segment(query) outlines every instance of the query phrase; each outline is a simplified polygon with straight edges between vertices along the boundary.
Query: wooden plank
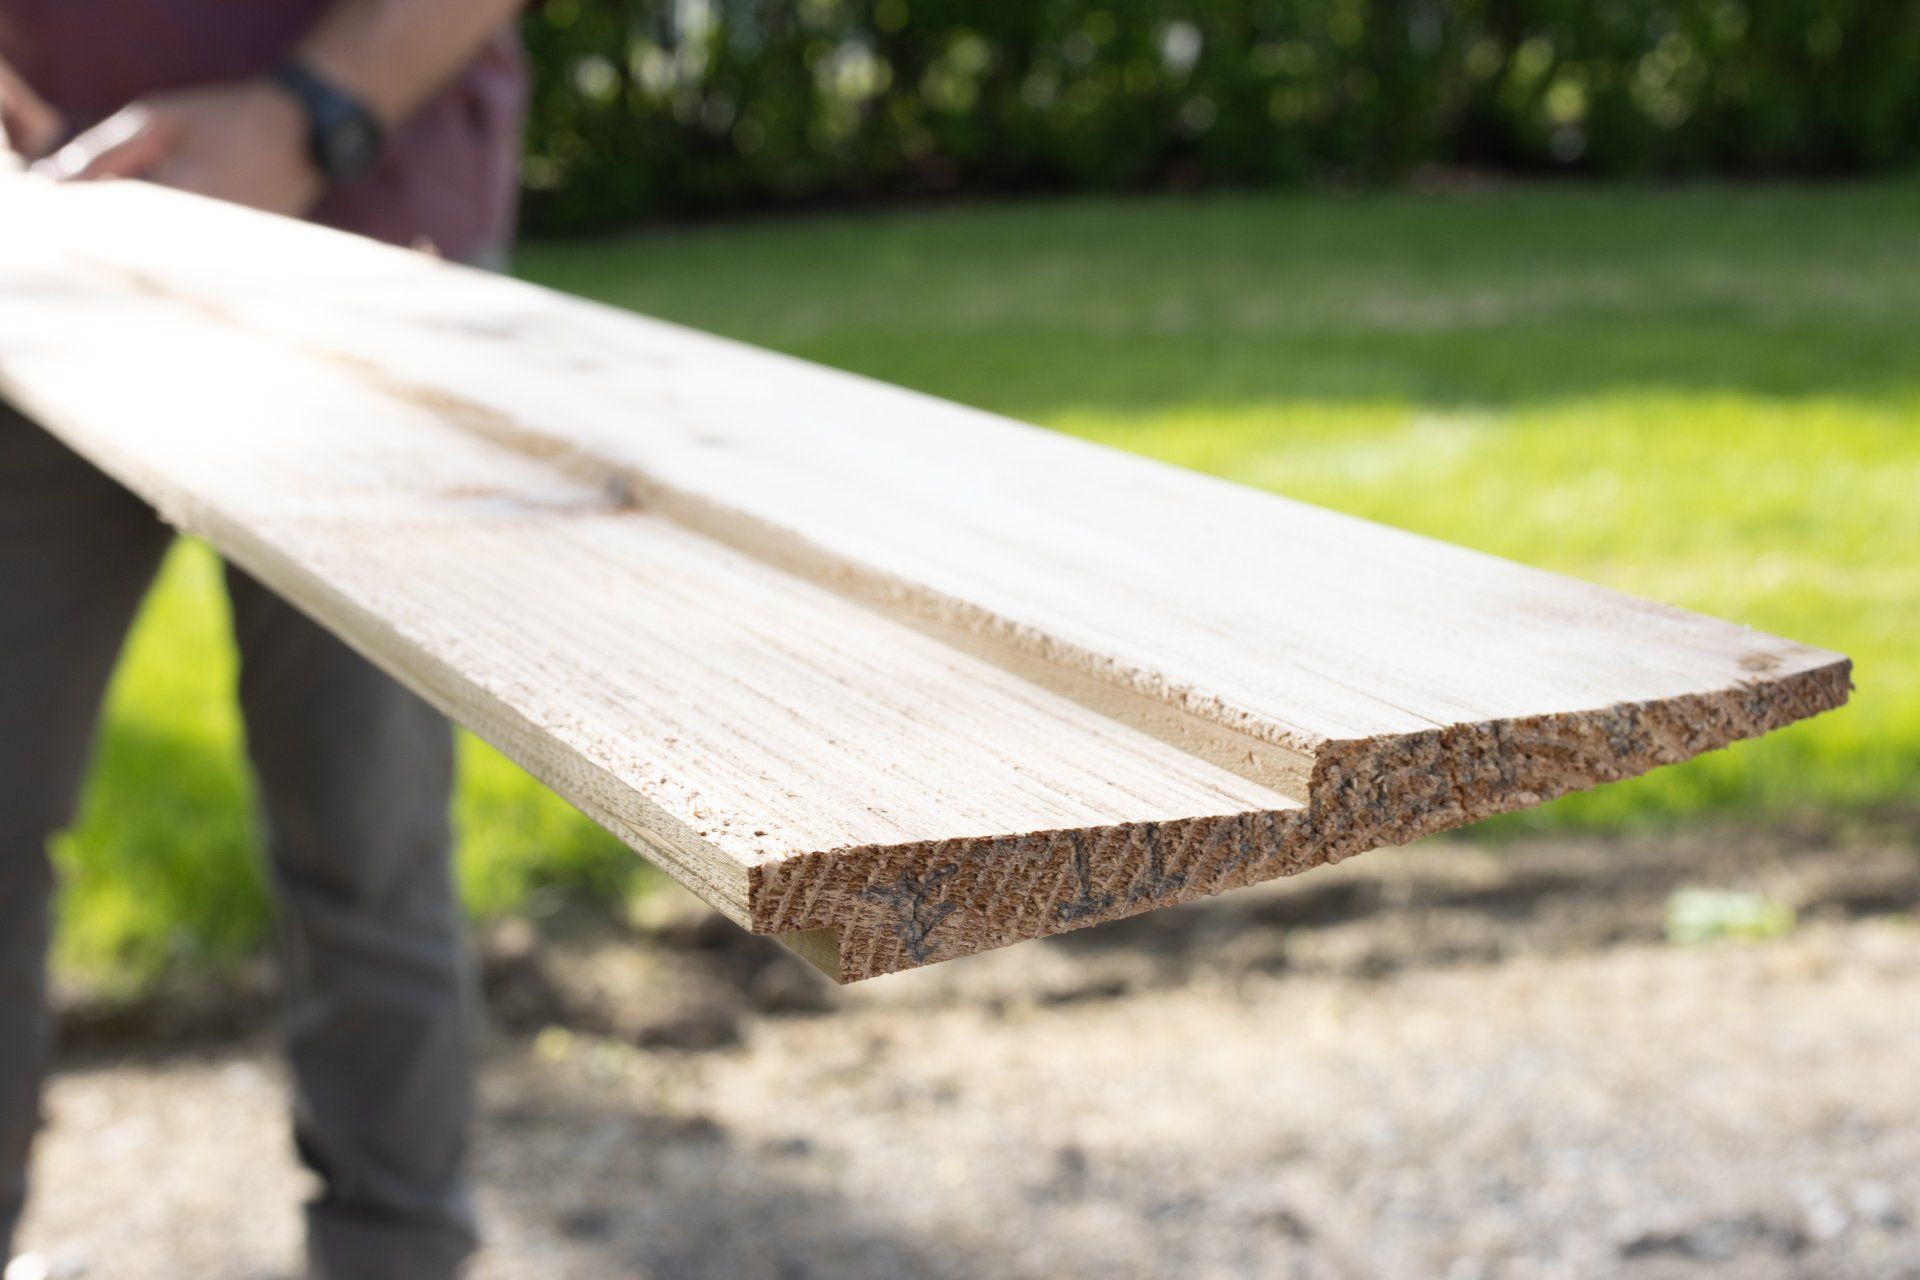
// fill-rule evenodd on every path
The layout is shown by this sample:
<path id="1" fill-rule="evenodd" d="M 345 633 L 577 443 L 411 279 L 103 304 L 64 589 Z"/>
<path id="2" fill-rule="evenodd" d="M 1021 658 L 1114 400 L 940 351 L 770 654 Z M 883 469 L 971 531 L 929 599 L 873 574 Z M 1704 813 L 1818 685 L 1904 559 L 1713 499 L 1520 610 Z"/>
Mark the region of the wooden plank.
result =
<path id="1" fill-rule="evenodd" d="M 448 427 L 435 415 L 368 390 L 337 370 L 163 301 L 10 271 L 9 297 L 32 299 L 31 308 L 0 308 L 0 360 L 9 394 L 183 527 L 201 534 L 496 744 L 744 925 L 756 924 L 751 872 L 795 848 L 813 851 L 938 843 L 957 834 L 1102 830 L 1254 811 L 1290 812 L 1299 805 L 664 520 L 633 509 L 620 497 Z M 891 914 L 879 910 L 880 938 L 906 959 L 936 954 L 920 940 L 890 936 Z M 113 351 L 114 377 L 100 377 L 99 352 Z"/>
<path id="2" fill-rule="evenodd" d="M 847 979 L 909 966 L 1259 880 L 1694 755 L 1843 702 L 1849 673 L 1841 656 L 1162 466 L 914 394 L 354 239 L 130 184 L 54 190 L 28 179 L 0 177 L 0 384 L 84 452 L 309 609 L 751 928 L 807 935 Z M 103 383 L 94 361 L 136 355 L 141 374 Z M 263 431 L 265 405 L 289 407 Z"/>

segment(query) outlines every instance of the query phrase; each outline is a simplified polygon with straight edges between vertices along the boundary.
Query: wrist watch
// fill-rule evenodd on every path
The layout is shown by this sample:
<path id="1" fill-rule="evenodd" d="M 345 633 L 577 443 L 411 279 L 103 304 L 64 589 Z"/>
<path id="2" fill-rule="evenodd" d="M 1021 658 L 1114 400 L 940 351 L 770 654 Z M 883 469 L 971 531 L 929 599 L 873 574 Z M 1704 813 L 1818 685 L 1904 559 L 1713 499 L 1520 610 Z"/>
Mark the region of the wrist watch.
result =
<path id="1" fill-rule="evenodd" d="M 367 173 L 379 159 L 385 139 L 378 120 L 360 101 L 299 62 L 288 62 L 272 73 L 270 81 L 289 94 L 305 112 L 309 123 L 309 147 L 313 161 L 324 177 L 334 184 L 347 183 Z"/>

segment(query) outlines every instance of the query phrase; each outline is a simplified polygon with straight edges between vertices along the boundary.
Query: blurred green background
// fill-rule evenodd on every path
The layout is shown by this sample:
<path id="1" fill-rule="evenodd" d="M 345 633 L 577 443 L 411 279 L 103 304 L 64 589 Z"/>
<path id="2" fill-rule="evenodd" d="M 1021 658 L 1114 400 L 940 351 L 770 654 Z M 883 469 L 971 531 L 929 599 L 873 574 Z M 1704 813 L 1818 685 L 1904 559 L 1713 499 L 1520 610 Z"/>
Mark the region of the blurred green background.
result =
<path id="1" fill-rule="evenodd" d="M 1707 817 L 1719 823 L 1911 821 L 1920 808 L 1920 360 L 1920 183 L 1896 181 L 1833 187 L 1507 187 L 1346 197 L 1293 193 L 984 204 L 695 228 L 587 242 L 528 244 L 519 261 L 527 277 L 1359 514 L 1849 652 L 1858 664 L 1854 705 L 1763 740 L 1494 824 L 1496 830 L 1625 828 Z M 233 672 L 216 565 L 203 548 L 183 546 L 171 560 L 117 684 L 84 819 L 58 846 L 67 877 L 60 960 L 67 971 L 134 989 L 162 974 L 225 964 L 257 947 L 266 927 L 230 689 Z M 460 812 L 466 897 L 480 916 L 535 910 L 570 897 L 617 903 L 647 887 L 636 859 L 480 744 L 466 742 Z"/>
<path id="2" fill-rule="evenodd" d="M 974 0 L 550 0 L 531 11 L 525 30 L 538 75 L 526 166 L 529 226 L 539 232 L 626 225 L 641 217 L 909 195 L 1395 181 L 1428 166 L 1598 177 L 1860 174 L 1920 162 L 1920 6 L 1895 0 Z"/>

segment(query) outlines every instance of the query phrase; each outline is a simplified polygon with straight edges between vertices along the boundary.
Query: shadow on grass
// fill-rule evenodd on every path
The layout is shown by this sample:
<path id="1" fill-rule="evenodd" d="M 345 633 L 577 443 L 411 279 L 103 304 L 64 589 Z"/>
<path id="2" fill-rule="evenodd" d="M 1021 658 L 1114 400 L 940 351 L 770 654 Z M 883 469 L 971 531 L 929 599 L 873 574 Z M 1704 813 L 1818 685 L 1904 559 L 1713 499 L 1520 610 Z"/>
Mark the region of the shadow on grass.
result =
<path id="1" fill-rule="evenodd" d="M 1516 188 L 1456 196 L 1385 195 L 1351 199 L 1301 195 L 1049 201 L 737 226 L 525 248 L 522 274 L 571 291 L 1036 421 L 1078 411 L 1136 415 L 1182 406 L 1388 399 L 1434 407 L 1521 405 L 1650 388 L 1763 396 L 1911 396 L 1920 386 L 1906 336 L 1920 312 L 1920 182 L 1821 188 Z"/>

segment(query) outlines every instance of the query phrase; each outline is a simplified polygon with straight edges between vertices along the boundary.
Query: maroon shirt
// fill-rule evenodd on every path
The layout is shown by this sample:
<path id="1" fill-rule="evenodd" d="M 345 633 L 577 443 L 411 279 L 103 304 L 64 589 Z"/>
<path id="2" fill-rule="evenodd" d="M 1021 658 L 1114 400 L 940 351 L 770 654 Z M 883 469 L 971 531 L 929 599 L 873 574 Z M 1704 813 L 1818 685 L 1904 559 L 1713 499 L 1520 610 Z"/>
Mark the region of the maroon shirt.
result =
<path id="1" fill-rule="evenodd" d="M 154 91 L 261 75 L 279 65 L 333 0 L 0 0 L 0 52 L 63 116 L 74 133 L 99 121 L 134 99 Z M 449 87 L 391 133 L 379 166 L 362 178 L 330 191 L 311 215 L 314 221 L 403 245 L 428 239 L 448 259 L 468 260 L 504 249 L 511 235 L 526 87 L 526 71 L 514 32 L 504 29 Z"/>

